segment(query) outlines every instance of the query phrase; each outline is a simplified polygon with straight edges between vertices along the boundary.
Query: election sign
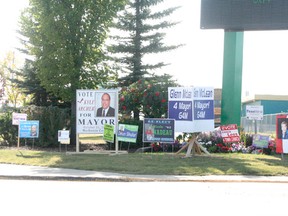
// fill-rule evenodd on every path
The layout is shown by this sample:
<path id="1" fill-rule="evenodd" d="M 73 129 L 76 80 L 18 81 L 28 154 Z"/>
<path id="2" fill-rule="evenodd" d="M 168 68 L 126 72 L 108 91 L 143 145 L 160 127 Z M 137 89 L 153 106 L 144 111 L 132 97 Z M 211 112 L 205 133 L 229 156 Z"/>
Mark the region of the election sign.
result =
<path id="1" fill-rule="evenodd" d="M 263 106 L 259 105 L 258 106 L 256 105 L 247 105 L 246 108 L 246 115 L 248 119 L 253 120 L 263 120 Z"/>
<path id="2" fill-rule="evenodd" d="M 288 115 L 282 114 L 278 114 L 280 115 L 276 115 L 276 132 L 277 136 L 276 141 L 276 152 L 279 153 L 288 153 Z"/>
<path id="3" fill-rule="evenodd" d="M 14 113 L 13 111 L 12 116 L 12 125 L 19 125 L 19 122 L 20 120 L 25 121 L 27 120 L 27 114 L 25 113 Z"/>
<path id="4" fill-rule="evenodd" d="M 22 138 L 38 138 L 39 136 L 39 122 L 38 120 L 24 121 L 20 120 L 19 123 L 19 137 Z"/>
<path id="5" fill-rule="evenodd" d="M 175 124 L 175 120 L 173 119 L 165 119 L 149 118 L 145 118 L 143 122 L 143 142 L 157 142 L 174 143 L 174 136 L 175 132 L 174 130 Z"/>
<path id="6" fill-rule="evenodd" d="M 104 130 L 103 139 L 106 141 L 110 142 L 114 142 L 114 125 L 105 124 L 104 126 Z"/>
<path id="7" fill-rule="evenodd" d="M 256 147 L 263 148 L 268 148 L 270 137 L 271 136 L 263 135 L 262 135 L 257 134 L 253 135 L 253 138 L 252 145 Z"/>
<path id="8" fill-rule="evenodd" d="M 70 135 L 69 130 L 58 130 L 58 142 L 62 143 L 63 144 L 69 144 L 70 142 Z"/>
<path id="9" fill-rule="evenodd" d="M 214 130 L 214 88 L 210 87 L 194 87 L 193 90 L 194 110 L 194 132 L 210 131 Z"/>
<path id="10" fill-rule="evenodd" d="M 108 89 L 104 89 L 100 90 L 76 90 L 76 119 L 77 133 L 86 134 L 104 134 L 104 125 L 107 124 L 116 126 L 116 121 L 118 118 L 118 90 Z"/>
<path id="11" fill-rule="evenodd" d="M 221 131 L 221 135 L 223 139 L 224 144 L 225 143 L 236 142 L 240 142 L 240 137 L 238 132 L 237 125 L 235 124 L 232 124 L 228 125 L 224 125 L 220 126 Z"/>
<path id="12" fill-rule="evenodd" d="M 118 141 L 131 142 L 136 143 L 138 131 L 138 126 L 135 125 L 119 124 L 118 132 L 117 135 Z"/>
<path id="13" fill-rule="evenodd" d="M 214 129 L 214 89 L 210 87 L 168 87 L 168 100 L 169 98 L 168 107 L 168 117 L 171 119 L 175 119 L 175 132 L 193 132 L 210 131 Z"/>

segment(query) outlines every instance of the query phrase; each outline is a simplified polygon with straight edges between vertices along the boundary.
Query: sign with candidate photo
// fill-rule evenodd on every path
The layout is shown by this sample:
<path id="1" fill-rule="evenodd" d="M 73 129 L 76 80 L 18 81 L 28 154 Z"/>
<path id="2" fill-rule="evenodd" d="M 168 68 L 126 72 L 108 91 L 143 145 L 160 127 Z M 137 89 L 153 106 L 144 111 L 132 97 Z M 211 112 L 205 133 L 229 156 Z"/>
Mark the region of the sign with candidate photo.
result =
<path id="1" fill-rule="evenodd" d="M 76 125 L 78 134 L 104 134 L 104 125 L 107 124 L 116 126 L 116 121 L 118 118 L 118 90 L 112 89 L 103 89 L 99 90 L 76 90 Z"/>
<path id="2" fill-rule="evenodd" d="M 280 114 L 276 116 L 276 152 L 279 153 L 288 153 L 288 115 Z"/>
<path id="3" fill-rule="evenodd" d="M 174 140 L 175 134 L 175 120 L 173 119 L 167 119 L 149 118 L 145 118 L 143 122 L 143 142 L 159 142 L 170 143 L 174 143 L 175 139 Z"/>
<path id="4" fill-rule="evenodd" d="M 136 143 L 137 139 L 138 130 L 138 126 L 137 125 L 119 124 L 118 131 L 117 135 L 118 141 L 129 142 Z"/>
<path id="5" fill-rule="evenodd" d="M 19 137 L 22 138 L 38 138 L 39 136 L 39 122 L 38 120 L 34 120 L 24 121 L 20 120 L 19 123 Z"/>

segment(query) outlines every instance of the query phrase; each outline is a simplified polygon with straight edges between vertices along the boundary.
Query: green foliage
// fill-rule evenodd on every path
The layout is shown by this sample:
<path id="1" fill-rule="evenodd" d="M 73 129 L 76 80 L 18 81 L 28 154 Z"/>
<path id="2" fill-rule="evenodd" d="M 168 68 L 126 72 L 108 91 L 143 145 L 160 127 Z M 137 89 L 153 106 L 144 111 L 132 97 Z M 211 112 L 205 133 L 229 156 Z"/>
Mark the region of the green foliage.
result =
<path id="1" fill-rule="evenodd" d="M 135 116 L 135 110 L 140 112 L 142 114 L 147 118 L 156 118 L 167 117 L 168 97 L 168 87 L 176 86 L 177 84 L 170 79 L 171 77 L 167 75 L 156 77 L 152 80 L 153 79 L 142 79 L 132 84 L 128 87 L 123 87 L 120 93 L 119 112 L 122 114 L 123 118 L 131 118 L 138 119 Z M 132 118 L 132 113 L 134 115 Z"/>
<path id="2" fill-rule="evenodd" d="M 103 54 L 102 47 L 107 36 L 107 30 L 116 14 L 118 10 L 124 6 L 125 0 L 84 0 L 80 1 L 76 0 L 61 1 L 55 0 L 30 0 L 30 5 L 24 12 L 21 17 L 21 27 L 22 41 L 25 46 L 24 49 L 30 55 L 34 56 L 36 71 L 42 86 L 48 91 L 61 98 L 65 101 L 70 101 L 75 99 L 75 90 L 82 88 L 94 88 L 111 79 L 115 78 L 115 74 L 111 74 L 108 65 L 103 63 L 105 57 Z"/>
<path id="3" fill-rule="evenodd" d="M 6 144 L 10 146 L 17 145 L 18 127 L 12 124 L 12 113 L 15 112 L 27 113 L 27 120 L 39 120 L 39 138 L 31 139 L 20 139 L 20 143 L 26 142 L 24 143 L 31 146 L 32 142 L 34 146 L 45 147 L 56 147 L 58 143 L 58 130 L 69 129 L 70 125 L 70 121 L 69 119 L 70 113 L 70 109 L 62 109 L 58 107 L 52 106 L 46 107 L 28 106 L 21 110 L 17 110 L 13 109 L 5 110 L 5 113 L 0 114 L 0 135 L 2 144 Z"/>
<path id="4" fill-rule="evenodd" d="M 70 110 L 68 109 L 62 109 L 54 106 L 44 107 L 30 106 L 23 109 L 22 112 L 28 114 L 28 119 L 31 120 L 39 120 L 39 138 L 34 140 L 36 146 L 50 147 L 54 147 L 57 146 L 58 140 L 58 130 L 66 129 L 70 129 L 69 115 Z"/>
<path id="5" fill-rule="evenodd" d="M 18 130 L 17 126 L 12 125 L 12 110 L 8 111 L 8 110 L 4 113 L 0 114 L 0 138 L 1 138 L 0 142 L 3 144 L 10 145 L 8 146 L 16 145 L 17 143 L 17 136 Z"/>
<path id="6" fill-rule="evenodd" d="M 163 62 L 153 63 L 144 63 L 144 57 L 150 54 L 160 53 L 172 50 L 177 48 L 181 45 L 172 45 L 168 46 L 163 43 L 163 40 L 166 34 L 163 30 L 178 24 L 175 22 L 170 22 L 164 19 L 173 13 L 179 7 L 168 8 L 157 12 L 155 6 L 164 1 L 162 0 L 153 0 L 147 1 L 133 0 L 129 0 L 129 2 L 123 11 L 119 13 L 117 21 L 113 27 L 117 30 L 115 35 L 110 37 L 114 40 L 112 45 L 108 49 L 115 54 L 115 61 L 119 63 L 121 73 L 124 73 L 124 77 L 120 77 L 121 86 L 128 86 L 142 78 L 152 76 L 151 71 L 162 67 L 168 65 Z"/>
<path id="7" fill-rule="evenodd" d="M 20 32 L 24 51 L 33 58 L 36 75 L 40 82 L 40 85 L 49 93 L 65 102 L 71 103 L 71 138 L 72 144 L 76 144 L 76 128 L 74 119 L 76 114 L 76 95 L 75 93 L 77 89 L 95 89 L 102 86 L 109 81 L 115 81 L 118 75 L 111 70 L 104 54 L 103 47 L 104 43 L 107 38 L 108 29 L 116 15 L 118 11 L 124 7 L 126 0 L 68 0 L 64 1 L 54 0 L 30 0 L 29 6 L 22 14 L 20 23 L 21 27 Z"/>
<path id="8" fill-rule="evenodd" d="M 65 103 L 51 93 L 48 93 L 45 88 L 41 85 L 39 78 L 37 76 L 37 71 L 35 66 L 35 62 L 32 61 L 26 58 L 24 66 L 20 71 L 15 71 L 15 72 L 18 76 L 22 78 L 23 79 L 13 79 L 13 82 L 17 84 L 23 91 L 25 94 L 31 96 L 31 98 L 28 104 L 32 104 L 38 106 L 50 106 L 69 107 L 71 103 Z"/>

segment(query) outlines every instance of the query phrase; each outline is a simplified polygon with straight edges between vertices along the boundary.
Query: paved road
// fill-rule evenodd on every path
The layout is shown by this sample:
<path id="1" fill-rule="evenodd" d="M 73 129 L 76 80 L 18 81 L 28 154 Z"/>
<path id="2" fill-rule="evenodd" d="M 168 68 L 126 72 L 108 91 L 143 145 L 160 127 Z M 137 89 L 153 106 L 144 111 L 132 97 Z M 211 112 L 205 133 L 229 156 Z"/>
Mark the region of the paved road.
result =
<path id="1" fill-rule="evenodd" d="M 107 182 L 85 181 L 57 181 L 23 180 L 2 180 L 0 182 L 0 191 L 1 215 L 10 216 L 14 215 L 35 216 L 67 215 L 71 216 L 108 215 L 142 216 L 153 215 L 202 215 L 241 216 L 245 215 L 262 216 L 287 216 L 287 211 L 286 207 L 288 199 L 288 184 L 278 183 L 232 182 L 233 183 L 223 182 L 132 182 Z"/>
<path id="2" fill-rule="evenodd" d="M 127 216 L 168 215 L 204 215 L 239 216 L 247 215 L 260 216 L 273 215 L 282 216 L 287 215 L 286 204 L 288 200 L 288 177 L 241 176 L 159 176 L 135 175 L 89 171 L 31 166 L 4 164 L 0 164 L 0 196 L 1 210 L 5 216 L 16 215 L 32 216 L 47 215 L 84 215 L 123 215 Z"/>

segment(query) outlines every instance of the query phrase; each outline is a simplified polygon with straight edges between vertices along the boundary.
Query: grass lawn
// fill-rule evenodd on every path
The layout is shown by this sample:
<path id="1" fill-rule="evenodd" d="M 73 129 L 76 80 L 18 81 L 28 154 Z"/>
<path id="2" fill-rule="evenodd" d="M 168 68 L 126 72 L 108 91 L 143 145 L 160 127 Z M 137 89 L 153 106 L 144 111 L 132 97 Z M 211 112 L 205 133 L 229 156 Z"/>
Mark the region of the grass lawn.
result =
<path id="1" fill-rule="evenodd" d="M 185 153 L 177 155 L 170 153 L 134 153 L 113 155 L 101 154 L 70 154 L 55 152 L 38 151 L 28 150 L 12 150 L 4 149 L 0 151 L 0 163 L 20 164 L 53 167 L 58 167 L 76 169 L 102 171 L 133 174 L 172 175 L 263 175 L 267 176 L 284 175 L 288 176 L 288 155 L 285 155 L 283 161 L 280 155 L 241 154 L 239 153 L 211 154 L 211 156 L 205 155 L 196 155 L 189 158 L 184 158 Z"/>

